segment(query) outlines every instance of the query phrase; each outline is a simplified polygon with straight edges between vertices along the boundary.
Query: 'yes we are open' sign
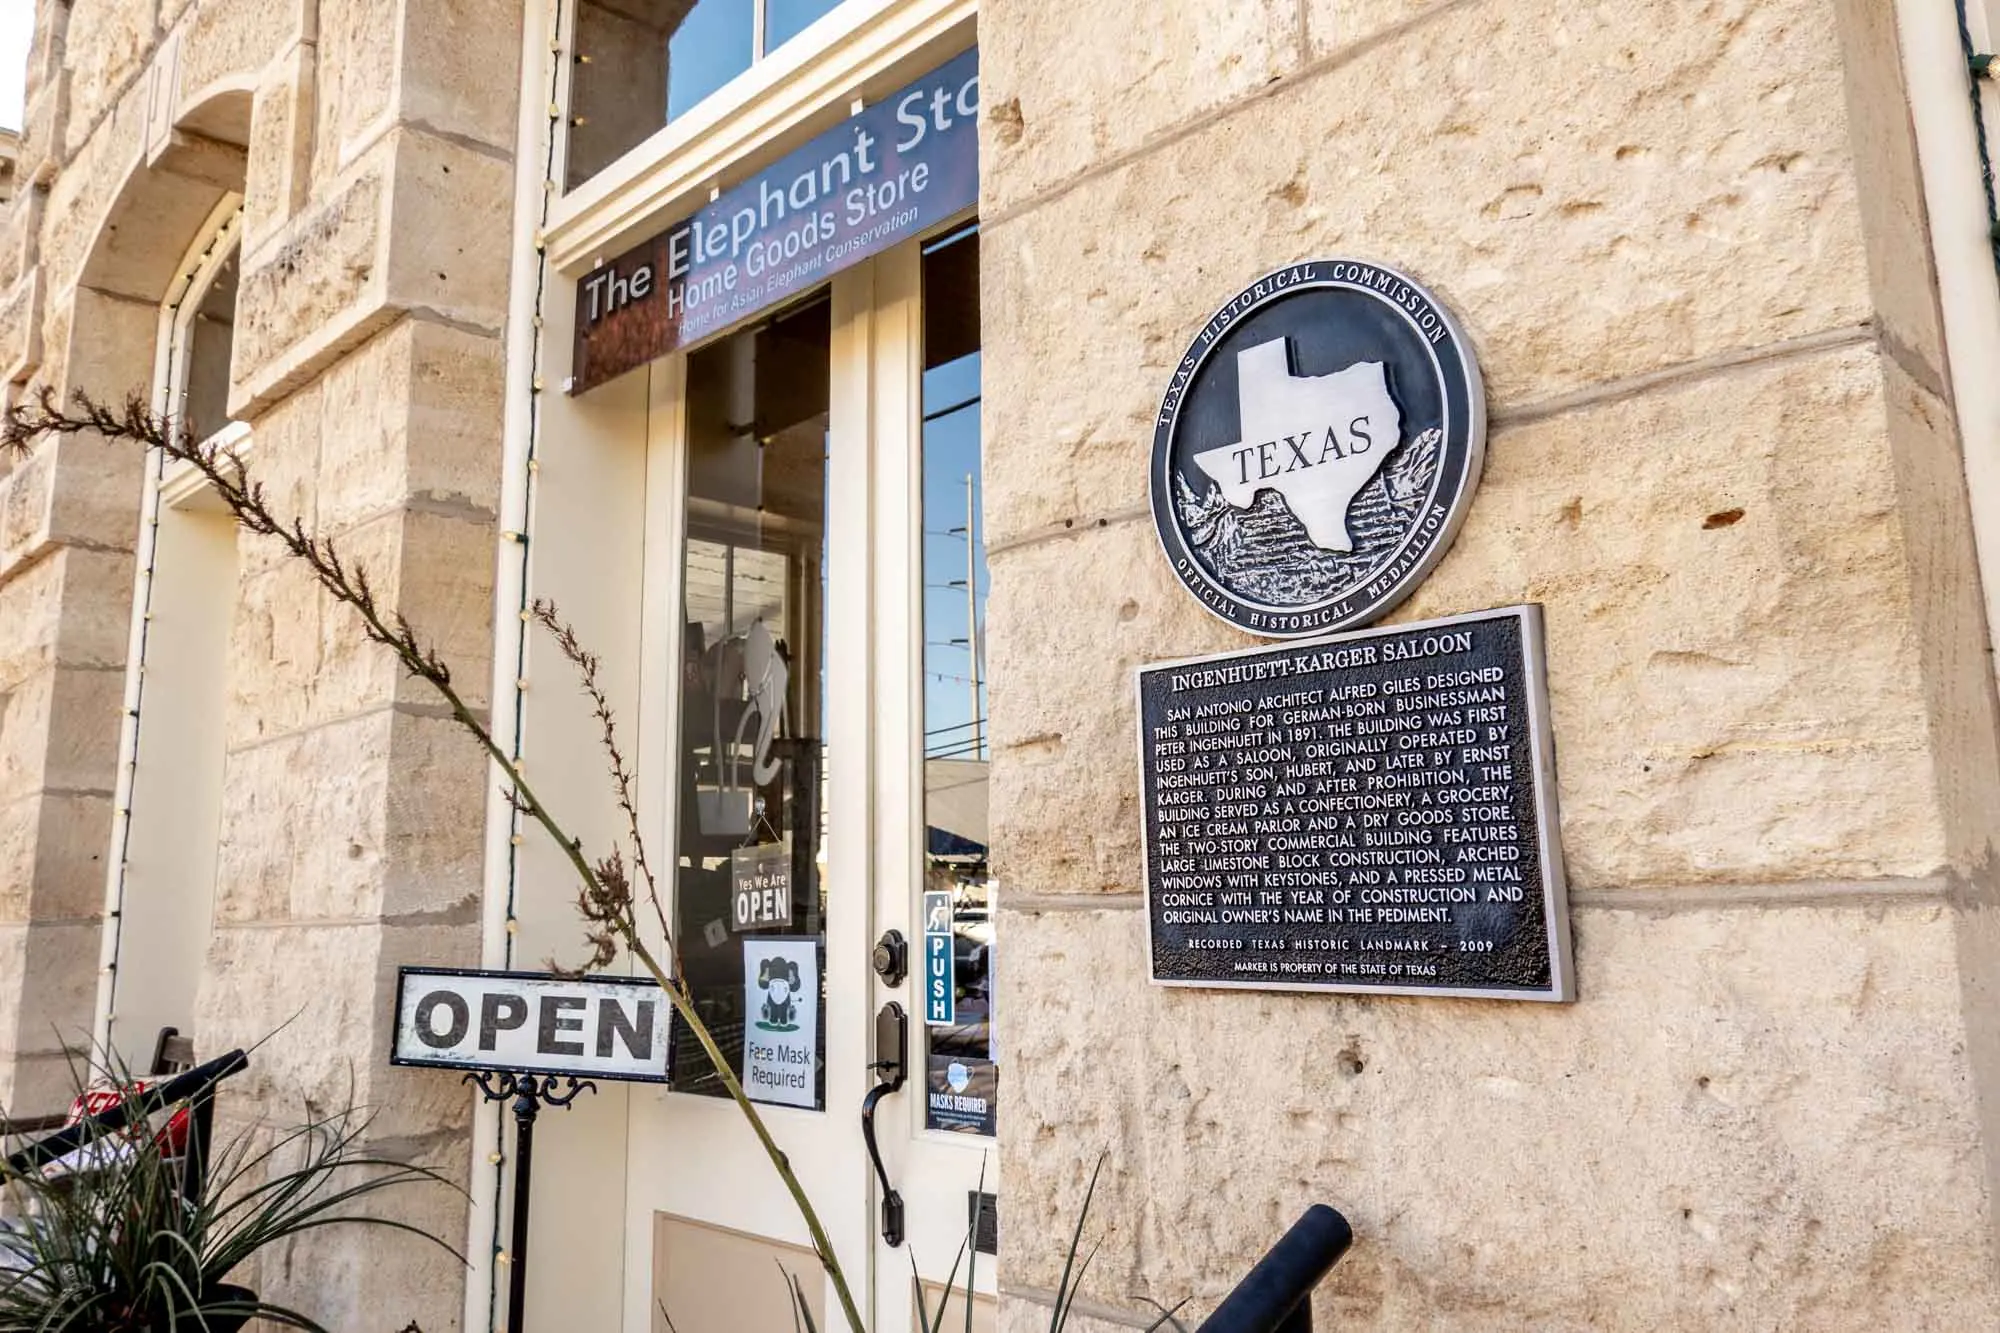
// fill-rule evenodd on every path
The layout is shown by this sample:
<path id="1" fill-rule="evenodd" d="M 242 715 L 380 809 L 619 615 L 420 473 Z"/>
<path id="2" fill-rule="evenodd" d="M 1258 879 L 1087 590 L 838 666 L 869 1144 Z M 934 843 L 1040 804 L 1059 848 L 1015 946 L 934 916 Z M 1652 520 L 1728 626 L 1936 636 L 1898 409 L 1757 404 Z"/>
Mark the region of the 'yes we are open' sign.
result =
<path id="1" fill-rule="evenodd" d="M 400 972 L 392 1064 L 470 1070 L 490 1070 L 651 1082 L 668 1082 L 671 1006 L 659 986 L 649 979 L 596 976 L 572 979 L 547 974 L 406 967 Z"/>

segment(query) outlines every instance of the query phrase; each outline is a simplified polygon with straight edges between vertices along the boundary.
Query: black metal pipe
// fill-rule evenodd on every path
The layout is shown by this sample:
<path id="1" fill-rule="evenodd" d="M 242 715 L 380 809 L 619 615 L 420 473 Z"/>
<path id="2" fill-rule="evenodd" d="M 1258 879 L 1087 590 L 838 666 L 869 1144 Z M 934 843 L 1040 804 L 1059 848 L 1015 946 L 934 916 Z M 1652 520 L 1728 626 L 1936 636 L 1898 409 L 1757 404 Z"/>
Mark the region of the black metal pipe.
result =
<path id="1" fill-rule="evenodd" d="M 133 1111 L 144 1117 L 177 1103 L 205 1098 L 221 1080 L 248 1068 L 248 1056 L 240 1048 L 192 1069 L 142 1093 L 132 1094 L 113 1107 L 27 1146 L 6 1158 L 7 1171 L 20 1175 L 39 1168 L 92 1141 L 125 1128 Z"/>
<path id="2" fill-rule="evenodd" d="M 522 1333 L 525 1328 L 525 1296 L 528 1267 L 529 1226 L 533 1161 L 533 1137 L 539 1106 L 535 1080 L 530 1076 L 511 1104 L 517 1127 L 514 1165 L 514 1190 L 508 1300 L 508 1333 Z"/>
<path id="3" fill-rule="evenodd" d="M 1291 1227 L 1196 1331 L 1200 1333 L 1312 1333 L 1310 1294 L 1352 1244 L 1352 1228 L 1340 1213 L 1324 1204 L 1315 1204 Z"/>

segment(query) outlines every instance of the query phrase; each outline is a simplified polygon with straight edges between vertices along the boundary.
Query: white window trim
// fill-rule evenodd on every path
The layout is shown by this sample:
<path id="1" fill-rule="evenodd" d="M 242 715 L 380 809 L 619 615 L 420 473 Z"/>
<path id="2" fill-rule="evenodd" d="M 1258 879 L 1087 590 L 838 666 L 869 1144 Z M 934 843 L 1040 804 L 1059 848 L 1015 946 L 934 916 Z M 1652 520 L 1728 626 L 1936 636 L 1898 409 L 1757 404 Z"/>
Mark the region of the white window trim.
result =
<path id="1" fill-rule="evenodd" d="M 572 277 L 608 260 L 707 201 L 725 177 L 792 145 L 784 141 L 831 123 L 829 113 L 849 114 L 855 102 L 883 96 L 971 44 L 977 0 L 847 0 L 777 51 L 757 62 L 718 92 L 553 203 L 544 239 L 552 266 Z M 559 160 L 568 145 L 558 144 Z"/>
<path id="2" fill-rule="evenodd" d="M 93 1026 L 96 1052 L 111 1051 L 115 1015 L 117 971 L 122 948 L 127 867 L 124 856 L 131 821 L 137 764 L 146 636 L 161 513 L 167 509 L 218 510 L 220 504 L 199 472 L 185 464 L 168 468 L 166 459 L 157 456 L 146 470 L 141 501 L 142 530 L 128 635 L 127 668 L 113 799 L 113 825 L 106 862 L 104 906 L 107 929 L 101 932 L 99 979 Z M 155 345 L 153 408 L 156 415 L 167 416 L 187 375 L 187 334 L 203 297 L 223 266 L 235 253 L 242 222 L 243 197 L 235 192 L 226 193 L 203 222 L 162 303 Z M 249 427 L 234 422 L 212 438 L 241 452 L 248 447 Z"/>
<path id="3" fill-rule="evenodd" d="M 172 460 L 167 465 L 159 484 L 159 499 L 163 508 L 179 510 L 221 511 L 225 508 L 205 475 L 186 460 Z M 247 463 L 254 443 L 253 431 L 246 422 L 232 421 L 200 443 L 206 448 L 227 450 L 240 461 Z"/>

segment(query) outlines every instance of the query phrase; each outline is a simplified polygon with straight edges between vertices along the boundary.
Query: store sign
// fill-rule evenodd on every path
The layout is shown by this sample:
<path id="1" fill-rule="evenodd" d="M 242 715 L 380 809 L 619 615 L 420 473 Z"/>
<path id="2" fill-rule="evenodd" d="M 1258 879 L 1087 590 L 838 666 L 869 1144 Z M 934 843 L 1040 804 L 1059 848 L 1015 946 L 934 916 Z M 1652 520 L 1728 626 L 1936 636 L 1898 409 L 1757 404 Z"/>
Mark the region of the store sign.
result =
<path id="1" fill-rule="evenodd" d="M 578 1077 L 651 1082 L 668 1082 L 671 1006 L 662 990 L 650 979 L 597 976 L 571 979 L 547 974 L 404 967 L 399 974 L 392 1064 L 460 1069 L 574 1075 Z"/>
<path id="2" fill-rule="evenodd" d="M 764 938 L 744 941 L 745 1007 L 743 1087 L 753 1101 L 816 1108 L 818 1104 L 819 1004 L 818 938 Z"/>
<path id="3" fill-rule="evenodd" d="M 1548 715 L 1540 607 L 1522 606 L 1142 668 L 1137 677 L 1149 950 L 1153 980 L 1166 984 L 1544 1000 L 1572 1000 L 1574 984 Z"/>
<path id="4" fill-rule="evenodd" d="M 923 974 L 925 1025 L 930 1026 L 950 1026 L 956 1023 L 956 989 L 952 895 L 948 892 L 927 892 L 922 895 L 924 920 L 924 955 Z"/>
<path id="5" fill-rule="evenodd" d="M 738 932 L 772 929 L 788 929 L 793 925 L 792 850 L 789 837 L 776 842 L 737 849 L 731 855 L 731 929 Z"/>
<path id="6" fill-rule="evenodd" d="M 1157 416 L 1151 467 L 1152 509 L 1159 540 L 1176 575 L 1205 608 L 1238 627 L 1269 638 L 1298 637 L 1369 624 L 1399 603 L 1443 556 L 1462 521 L 1480 474 L 1485 434 L 1483 391 L 1472 348 L 1441 303 L 1417 283 L 1392 269 L 1354 259 L 1299 262 L 1262 277 L 1224 304 L 1201 329 L 1176 367 Z"/>
<path id="7" fill-rule="evenodd" d="M 581 392 L 823 283 L 835 273 L 916 236 L 977 203 L 979 84 L 976 47 L 864 110 L 721 195 L 706 207 L 585 276 L 578 285 L 571 392 Z"/>

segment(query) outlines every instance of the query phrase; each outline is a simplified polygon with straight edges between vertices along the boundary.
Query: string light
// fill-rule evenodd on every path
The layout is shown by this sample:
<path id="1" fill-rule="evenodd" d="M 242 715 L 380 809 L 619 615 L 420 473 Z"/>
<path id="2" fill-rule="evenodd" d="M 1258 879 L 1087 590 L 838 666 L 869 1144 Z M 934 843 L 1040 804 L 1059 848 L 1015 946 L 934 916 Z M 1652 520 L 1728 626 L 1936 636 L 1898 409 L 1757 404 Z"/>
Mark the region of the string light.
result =
<path id="1" fill-rule="evenodd" d="M 527 397 L 526 453 L 518 530 L 503 530 L 502 538 L 519 549 L 519 606 L 514 668 L 513 729 L 509 758 L 516 775 L 523 773 L 526 681 L 531 612 L 528 529 L 533 517 L 541 418 L 543 314 L 549 283 L 545 233 L 554 197 L 560 192 L 555 173 L 558 129 L 562 119 L 561 84 L 563 61 L 562 0 L 554 0 L 550 10 L 548 111 L 540 210 L 532 237 L 537 260 L 528 363 L 532 376 Z M 505 928 L 502 966 L 513 968 L 519 923 L 516 912 L 524 824 L 519 802 L 510 802 L 506 879 Z M 491 1218 L 495 1266 L 511 1264 L 511 1256 L 496 1243 L 501 1231 L 501 1201 L 505 1191 L 503 1156 L 498 1152 L 489 1155 L 495 1177 Z M 497 1322 L 500 1285 L 496 1280 L 488 1289 L 488 1326 Z"/>

